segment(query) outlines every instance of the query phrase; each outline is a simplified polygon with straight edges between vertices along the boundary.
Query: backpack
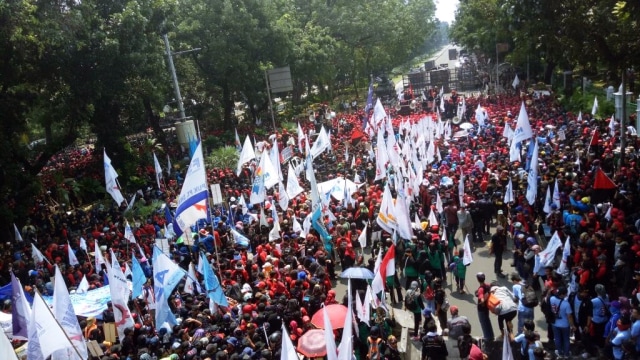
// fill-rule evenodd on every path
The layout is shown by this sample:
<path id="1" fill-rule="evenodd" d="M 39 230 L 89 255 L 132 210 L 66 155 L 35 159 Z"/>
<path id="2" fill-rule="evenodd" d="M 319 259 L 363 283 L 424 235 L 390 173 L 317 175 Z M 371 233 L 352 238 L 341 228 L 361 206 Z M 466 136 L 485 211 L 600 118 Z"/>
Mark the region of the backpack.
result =
<path id="1" fill-rule="evenodd" d="M 380 350 L 380 346 L 382 342 L 382 338 L 376 338 L 375 340 L 370 337 L 369 338 L 368 360 L 380 360 L 381 358 Z"/>
<path id="2" fill-rule="evenodd" d="M 535 291 L 531 286 L 526 286 L 521 293 L 522 295 L 520 300 L 522 303 L 522 305 L 528 308 L 533 308 L 539 305 L 539 301 L 538 297 Z"/>
<path id="3" fill-rule="evenodd" d="M 500 305 L 500 299 L 492 293 L 491 293 L 487 299 L 486 303 L 488 308 L 492 313 L 496 313 L 497 310 L 499 305 Z"/>
<path id="4" fill-rule="evenodd" d="M 463 335 L 458 337 L 458 341 L 459 357 L 463 359 L 469 356 L 471 349 L 473 344 L 471 336 L 465 336 Z"/>
<path id="5" fill-rule="evenodd" d="M 417 299 L 418 295 L 418 291 L 414 290 L 412 290 L 407 293 L 404 300 L 405 308 L 406 306 L 407 310 L 413 311 L 417 309 L 418 308 Z"/>

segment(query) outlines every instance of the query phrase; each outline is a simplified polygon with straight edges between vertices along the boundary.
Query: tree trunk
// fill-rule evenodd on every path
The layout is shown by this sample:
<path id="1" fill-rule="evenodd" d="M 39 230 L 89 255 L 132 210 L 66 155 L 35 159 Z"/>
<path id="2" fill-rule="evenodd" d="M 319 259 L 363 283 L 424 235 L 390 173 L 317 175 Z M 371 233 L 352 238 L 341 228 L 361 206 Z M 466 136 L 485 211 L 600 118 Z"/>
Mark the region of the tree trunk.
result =
<path id="1" fill-rule="evenodd" d="M 222 84 L 223 94 L 224 122 L 224 130 L 232 129 L 234 126 L 234 118 L 233 120 L 234 112 L 234 104 L 232 95 L 227 82 L 226 81 Z"/>
<path id="2" fill-rule="evenodd" d="M 553 73 L 554 68 L 556 67 L 556 63 L 551 61 L 549 61 L 546 66 L 544 74 L 544 80 L 545 84 L 550 84 Z"/>
<path id="3" fill-rule="evenodd" d="M 160 117 L 153 111 L 150 100 L 149 98 L 143 98 L 143 105 L 145 109 L 145 116 L 147 119 L 147 121 L 151 126 L 156 138 L 166 151 L 168 150 L 168 145 L 167 140 L 165 134 L 160 125 Z"/>

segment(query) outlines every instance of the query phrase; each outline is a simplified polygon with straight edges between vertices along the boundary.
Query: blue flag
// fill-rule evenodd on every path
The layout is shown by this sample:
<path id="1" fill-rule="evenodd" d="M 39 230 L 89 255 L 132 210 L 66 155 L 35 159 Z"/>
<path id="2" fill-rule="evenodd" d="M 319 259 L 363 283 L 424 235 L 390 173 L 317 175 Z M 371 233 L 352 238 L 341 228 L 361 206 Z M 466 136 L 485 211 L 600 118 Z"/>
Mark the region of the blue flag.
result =
<path id="1" fill-rule="evenodd" d="M 165 218 L 167 223 L 172 223 L 173 221 L 173 216 L 172 216 L 170 208 L 168 204 L 165 207 Z"/>
<path id="2" fill-rule="evenodd" d="M 159 327 L 166 322 L 173 326 L 177 324 L 175 317 L 171 312 L 167 302 L 169 296 L 180 281 L 187 273 L 174 262 L 156 246 L 154 246 L 152 264 L 153 262 L 154 289 L 156 304 L 156 326 Z"/>
<path id="3" fill-rule="evenodd" d="M 132 294 L 132 298 L 138 298 L 142 293 L 143 286 L 146 281 L 146 277 L 141 265 L 134 254 L 132 257 L 132 287 L 133 285 Z"/>
<path id="4" fill-rule="evenodd" d="M 318 232 L 320 236 L 322 241 L 330 237 L 323 223 L 322 216 L 321 206 L 318 206 L 314 212 L 313 213 L 311 219 L 312 227 Z"/>
<path id="5" fill-rule="evenodd" d="M 190 157 L 193 158 L 194 154 L 195 153 L 199 143 L 197 137 L 193 137 L 195 138 L 189 138 L 189 143 Z"/>
<path id="6" fill-rule="evenodd" d="M 531 160 L 533 155 L 534 147 L 534 143 L 535 142 L 531 141 L 528 146 L 528 148 L 526 158 L 525 166 L 524 170 L 527 172 L 529 172 L 531 164 Z M 522 146 L 522 142 L 520 145 Z"/>
<path id="7" fill-rule="evenodd" d="M 221 287 L 217 277 L 214 273 L 212 268 L 207 260 L 205 255 L 201 251 L 200 256 L 200 260 L 203 265 L 205 288 L 207 292 L 207 296 L 213 300 L 218 305 L 227 307 L 229 305 L 225 295 Z"/>
<path id="8" fill-rule="evenodd" d="M 369 110 L 373 109 L 373 79 L 372 79 L 369 86 L 366 104 L 365 106 L 362 127 L 365 130 L 366 126 L 369 114 Z"/>

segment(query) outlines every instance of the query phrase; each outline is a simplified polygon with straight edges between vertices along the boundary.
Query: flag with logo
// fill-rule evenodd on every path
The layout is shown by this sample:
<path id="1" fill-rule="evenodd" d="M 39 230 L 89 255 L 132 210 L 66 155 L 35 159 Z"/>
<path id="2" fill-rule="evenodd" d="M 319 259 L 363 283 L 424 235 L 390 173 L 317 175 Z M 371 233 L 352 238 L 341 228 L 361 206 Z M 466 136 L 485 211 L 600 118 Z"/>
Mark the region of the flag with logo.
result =
<path id="1" fill-rule="evenodd" d="M 73 344 L 62 350 L 59 350 L 53 353 L 52 360 L 84 359 L 88 359 L 88 352 L 86 343 L 75 312 L 62 274 L 56 264 L 55 269 L 55 275 L 53 301 L 52 305 L 54 315 L 62 328 Z M 79 357 L 73 347 L 80 353 Z"/>
<path id="2" fill-rule="evenodd" d="M 519 149 L 516 156 L 514 148 L 525 140 L 527 140 L 533 137 L 533 133 L 526 110 L 524 102 L 522 102 L 515 129 L 513 135 L 511 147 L 510 152 L 510 162 L 520 161 Z"/>
<path id="3" fill-rule="evenodd" d="M 165 254 L 162 251 L 159 247 L 154 246 L 152 263 L 153 263 L 154 294 L 156 303 L 156 325 L 159 329 L 165 322 L 172 326 L 177 324 L 175 317 L 171 312 L 168 303 L 168 299 L 171 293 L 184 276 L 186 272 Z"/>
<path id="4" fill-rule="evenodd" d="M 157 157 L 154 151 L 153 155 L 154 165 L 156 181 L 157 183 L 158 189 L 161 189 L 160 183 L 160 179 L 162 179 L 163 175 L 161 166 L 160 165 Z"/>
<path id="5" fill-rule="evenodd" d="M 134 320 L 128 307 L 128 303 L 130 292 L 126 278 L 123 273 L 115 255 L 110 248 L 111 265 L 108 274 L 109 288 L 114 312 L 114 316 L 119 339 L 125 339 L 124 330 L 127 328 L 134 326 Z"/>
<path id="6" fill-rule="evenodd" d="M 132 298 L 137 298 L 142 295 L 142 290 L 144 285 L 146 281 L 146 277 L 139 261 L 133 253 L 131 260 L 132 260 Z"/>
<path id="7" fill-rule="evenodd" d="M 174 220 L 174 231 L 178 237 L 185 232 L 199 220 L 208 218 L 207 203 L 208 197 L 207 182 L 205 166 L 202 150 L 202 144 L 198 143 L 189 165 L 182 189 L 178 198 L 178 205 Z"/>
<path id="8" fill-rule="evenodd" d="M 19 340 L 29 340 L 29 335 L 28 326 L 31 313 L 31 309 L 27 300 L 19 279 L 18 280 L 11 271 L 11 281 L 12 295 L 11 299 L 12 303 L 11 309 L 12 321 L 13 338 Z"/>
<path id="9" fill-rule="evenodd" d="M 221 306 L 229 306 L 228 302 L 219 282 L 219 281 L 212 268 L 205 256 L 203 252 L 200 255 L 200 260 L 203 264 L 204 280 L 207 296 L 217 304 Z"/>
<path id="10" fill-rule="evenodd" d="M 111 163 L 110 158 L 106 155 L 106 148 L 103 153 L 104 155 L 105 180 L 106 186 L 106 190 L 112 197 L 114 199 L 118 206 L 124 202 L 125 200 L 121 193 L 119 185 L 117 183 L 117 179 L 118 175 Z"/>
<path id="11" fill-rule="evenodd" d="M 79 265 L 79 262 L 75 254 L 68 241 L 67 242 L 67 247 L 69 262 L 70 265 L 74 266 Z"/>
<path id="12" fill-rule="evenodd" d="M 538 158 L 539 148 L 538 143 L 536 140 L 534 143 L 534 150 L 531 162 L 531 167 L 528 173 L 527 185 L 526 198 L 530 205 L 534 205 L 536 198 L 537 194 L 538 180 Z"/>
<path id="13" fill-rule="evenodd" d="M 32 320 L 29 325 L 29 348 L 31 348 L 32 341 L 36 336 L 38 345 L 33 347 L 39 347 L 43 359 L 47 358 L 55 352 L 61 350 L 74 346 L 69 340 L 63 329 L 54 317 L 48 306 L 37 290 L 34 299 L 32 313 Z M 31 355 L 28 355 L 28 359 L 32 359 Z M 33 358 L 37 359 L 40 357 L 36 356 Z"/>

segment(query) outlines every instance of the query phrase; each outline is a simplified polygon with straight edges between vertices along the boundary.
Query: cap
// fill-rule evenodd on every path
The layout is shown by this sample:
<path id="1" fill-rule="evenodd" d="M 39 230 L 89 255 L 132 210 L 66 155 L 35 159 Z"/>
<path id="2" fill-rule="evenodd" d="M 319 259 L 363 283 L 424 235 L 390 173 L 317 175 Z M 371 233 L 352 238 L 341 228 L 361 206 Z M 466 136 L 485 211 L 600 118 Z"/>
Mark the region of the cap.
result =
<path id="1" fill-rule="evenodd" d="M 479 272 L 476 274 L 476 278 L 479 280 L 485 281 L 483 280 L 486 278 L 484 273 L 483 272 Z"/>
<path id="2" fill-rule="evenodd" d="M 450 306 L 450 312 L 452 315 L 458 313 L 459 310 L 457 306 L 453 305 L 455 306 Z"/>

